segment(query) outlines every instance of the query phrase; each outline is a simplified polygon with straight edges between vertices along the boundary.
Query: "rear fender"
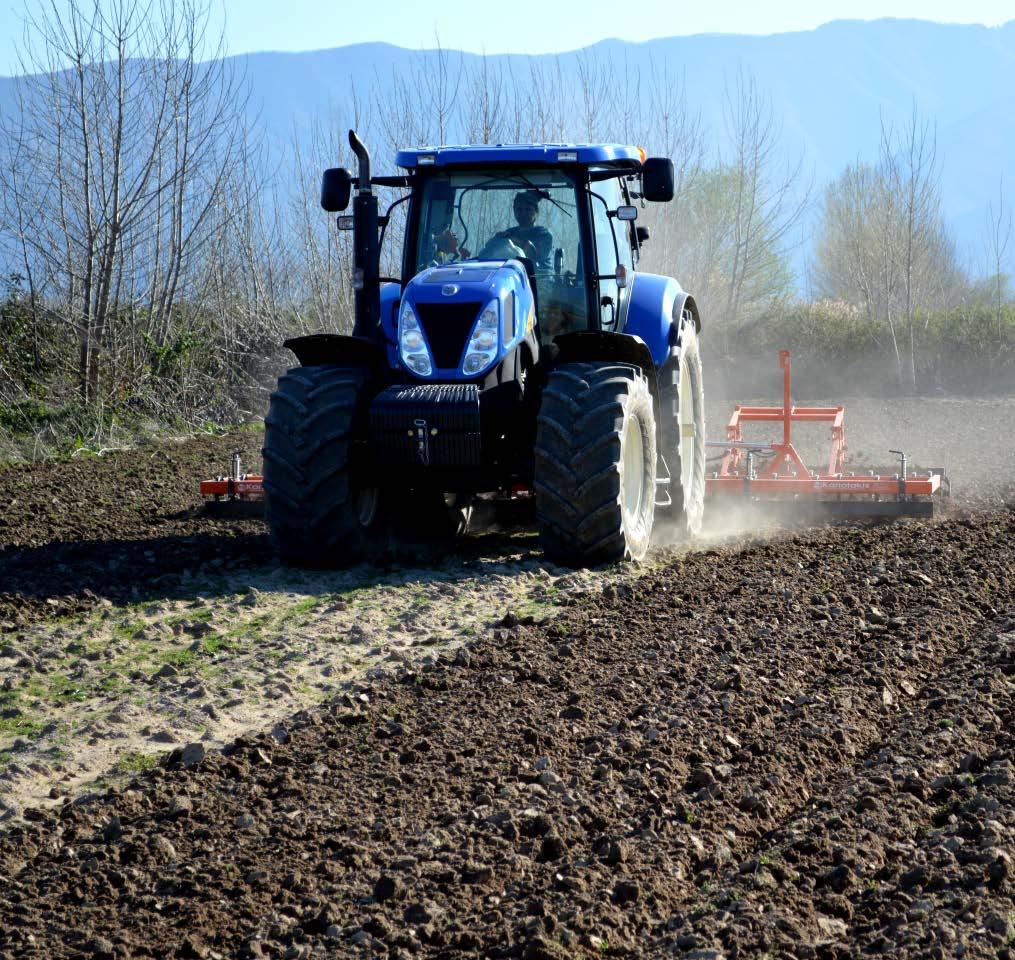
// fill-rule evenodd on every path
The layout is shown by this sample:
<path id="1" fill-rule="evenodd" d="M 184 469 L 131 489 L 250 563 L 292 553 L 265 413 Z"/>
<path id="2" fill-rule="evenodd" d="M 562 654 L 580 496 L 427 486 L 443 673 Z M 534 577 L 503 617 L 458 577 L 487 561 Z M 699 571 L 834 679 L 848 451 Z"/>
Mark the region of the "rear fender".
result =
<path id="1" fill-rule="evenodd" d="M 676 344 L 685 309 L 689 311 L 700 331 L 700 323 L 697 307 L 692 297 L 672 278 L 650 274 L 636 273 L 633 278 L 625 329 L 625 333 L 637 336 L 648 346 L 656 369 L 665 363 L 672 347 Z"/>
<path id="2" fill-rule="evenodd" d="M 687 317 L 693 320 L 696 332 L 700 334 L 702 326 L 699 311 L 692 295 L 681 292 L 681 296 L 674 302 L 673 314 L 673 318 L 679 332 L 680 328 Z"/>

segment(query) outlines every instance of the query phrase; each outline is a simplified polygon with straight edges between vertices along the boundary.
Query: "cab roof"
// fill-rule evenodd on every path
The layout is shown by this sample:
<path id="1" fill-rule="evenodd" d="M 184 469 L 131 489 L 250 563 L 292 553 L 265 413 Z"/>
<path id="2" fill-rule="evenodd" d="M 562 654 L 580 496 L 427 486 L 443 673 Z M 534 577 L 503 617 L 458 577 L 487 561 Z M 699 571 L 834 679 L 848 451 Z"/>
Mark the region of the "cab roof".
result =
<path id="1" fill-rule="evenodd" d="M 634 170 L 640 169 L 645 158 L 644 150 L 636 146 L 613 144 L 499 144 L 491 145 L 449 146 L 418 148 L 397 151 L 396 165 L 408 169 L 435 167 L 468 166 L 506 163 L 543 165 L 556 167 L 567 166 L 606 166 Z"/>

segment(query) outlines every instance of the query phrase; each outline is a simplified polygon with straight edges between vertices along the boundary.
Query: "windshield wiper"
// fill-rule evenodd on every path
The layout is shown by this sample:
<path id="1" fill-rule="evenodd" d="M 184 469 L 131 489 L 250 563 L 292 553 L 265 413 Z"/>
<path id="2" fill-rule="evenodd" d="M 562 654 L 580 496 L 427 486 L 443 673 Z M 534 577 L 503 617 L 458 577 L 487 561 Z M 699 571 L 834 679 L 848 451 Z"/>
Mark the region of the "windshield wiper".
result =
<path id="1" fill-rule="evenodd" d="M 519 173 L 514 175 L 508 180 L 519 180 L 535 192 L 541 197 L 548 200 L 562 212 L 569 217 L 573 216 L 565 208 L 562 204 L 555 199 L 546 191 L 541 189 L 524 175 Z"/>
<path id="2" fill-rule="evenodd" d="M 537 193 L 540 197 L 549 201 L 568 217 L 574 216 L 563 205 L 549 194 L 546 190 L 542 189 L 523 174 L 516 173 L 505 176 L 492 177 L 487 180 L 481 181 L 466 188 L 468 190 L 482 189 L 499 183 L 523 185 Z M 459 201 L 459 218 L 461 221 L 460 203 Z"/>

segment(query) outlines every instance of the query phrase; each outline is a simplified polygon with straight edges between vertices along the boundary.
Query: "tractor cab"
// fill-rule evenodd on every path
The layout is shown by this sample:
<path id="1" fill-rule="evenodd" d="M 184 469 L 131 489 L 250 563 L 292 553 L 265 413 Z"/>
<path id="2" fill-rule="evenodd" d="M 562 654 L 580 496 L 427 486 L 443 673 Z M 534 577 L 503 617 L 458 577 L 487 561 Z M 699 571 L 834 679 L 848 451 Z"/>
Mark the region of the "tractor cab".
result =
<path id="1" fill-rule="evenodd" d="M 397 359 L 410 373 L 428 377 L 427 368 L 443 377 L 468 378 L 482 374 L 498 360 L 497 352 L 468 349 L 469 323 L 490 307 L 480 342 L 489 342 L 495 310 L 505 351 L 522 343 L 530 331 L 538 354 L 562 334 L 623 330 L 640 239 L 634 224 L 639 210 L 631 202 L 641 195 L 644 156 L 637 148 L 614 146 L 537 146 L 451 147 L 400 152 L 395 161 L 408 171 L 411 199 L 403 253 L 403 296 L 399 295 L 400 317 L 387 310 L 386 325 L 400 348 Z M 415 346 L 421 339 L 431 347 L 430 357 Z M 383 292 L 384 300 L 394 300 L 395 290 Z"/>

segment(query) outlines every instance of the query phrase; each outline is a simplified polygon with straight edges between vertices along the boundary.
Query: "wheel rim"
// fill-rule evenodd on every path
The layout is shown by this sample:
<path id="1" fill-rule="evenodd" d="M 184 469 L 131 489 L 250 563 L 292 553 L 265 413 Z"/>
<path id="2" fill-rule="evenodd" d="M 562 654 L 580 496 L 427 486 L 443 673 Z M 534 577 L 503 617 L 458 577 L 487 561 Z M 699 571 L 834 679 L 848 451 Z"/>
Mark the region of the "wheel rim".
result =
<path id="1" fill-rule="evenodd" d="M 680 485 L 683 490 L 689 491 L 693 472 L 695 435 L 695 415 L 693 407 L 693 392 L 689 367 L 685 367 L 680 376 L 678 418 L 680 434 L 679 443 L 680 467 Z"/>
<path id="2" fill-rule="evenodd" d="M 356 496 L 356 513 L 360 526 L 369 527 L 375 519 L 379 500 L 379 490 L 375 487 L 369 487 L 359 490 Z"/>
<path id="3" fill-rule="evenodd" d="M 640 514 L 644 495 L 644 460 L 642 431 L 640 423 L 636 417 L 629 417 L 625 425 L 623 441 L 623 507 L 626 517 L 635 522 Z"/>

